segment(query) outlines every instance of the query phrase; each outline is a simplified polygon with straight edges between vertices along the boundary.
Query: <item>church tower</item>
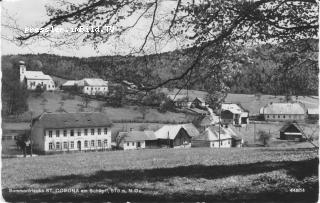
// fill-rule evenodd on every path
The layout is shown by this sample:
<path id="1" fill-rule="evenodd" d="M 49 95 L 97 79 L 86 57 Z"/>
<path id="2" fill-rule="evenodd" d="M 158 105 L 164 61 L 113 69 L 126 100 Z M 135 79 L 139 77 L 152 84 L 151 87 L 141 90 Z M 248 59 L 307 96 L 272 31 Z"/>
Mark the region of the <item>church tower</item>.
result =
<path id="1" fill-rule="evenodd" d="M 25 75 L 26 69 L 25 62 L 23 61 L 19 61 L 20 76 L 20 82 L 23 82 Z"/>

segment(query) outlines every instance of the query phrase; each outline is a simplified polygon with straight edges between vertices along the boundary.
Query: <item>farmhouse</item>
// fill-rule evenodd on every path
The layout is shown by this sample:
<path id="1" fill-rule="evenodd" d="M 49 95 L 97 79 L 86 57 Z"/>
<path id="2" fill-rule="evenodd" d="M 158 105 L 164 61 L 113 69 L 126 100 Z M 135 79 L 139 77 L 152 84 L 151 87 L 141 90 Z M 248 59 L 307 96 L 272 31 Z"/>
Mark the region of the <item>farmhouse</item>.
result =
<path id="1" fill-rule="evenodd" d="M 306 110 L 303 104 L 301 103 L 270 103 L 260 109 L 260 113 L 266 121 L 300 121 L 305 119 L 307 115 Z"/>
<path id="2" fill-rule="evenodd" d="M 169 98 L 172 102 L 173 100 L 174 105 L 179 108 L 188 108 L 190 107 L 192 102 L 190 100 L 188 96 L 183 94 L 179 95 L 181 94 L 175 95 L 177 94 L 170 94 L 166 96 Z"/>
<path id="3" fill-rule="evenodd" d="M 132 131 L 128 132 L 121 132 L 120 131 L 119 136 L 123 136 L 123 139 L 121 143 L 120 142 L 120 147 L 125 150 L 132 149 L 137 149 L 154 148 L 158 148 L 158 141 L 153 131 Z"/>
<path id="4" fill-rule="evenodd" d="M 112 124 L 106 114 L 100 113 L 44 113 L 33 120 L 31 128 L 31 136 L 33 149 L 41 153 L 46 153 L 68 151 L 100 150 L 105 149 L 109 149 L 111 146 L 111 133 L 110 128 Z"/>
<path id="5" fill-rule="evenodd" d="M 300 128 L 298 124 L 294 123 L 286 123 L 280 130 L 280 139 L 285 140 L 302 141 L 304 140 L 304 133 L 302 129 Z"/>
<path id="6" fill-rule="evenodd" d="M 91 95 L 96 95 L 100 94 L 102 95 L 108 93 L 108 81 L 105 81 L 99 78 L 85 78 L 81 80 L 72 80 L 68 81 L 61 86 L 62 89 L 67 90 L 72 90 L 78 91 L 84 94 Z"/>
<path id="7" fill-rule="evenodd" d="M 204 99 L 202 98 L 196 97 L 193 101 L 192 100 L 191 107 L 196 108 L 197 108 L 201 109 L 206 108 L 206 103 Z"/>
<path id="8" fill-rule="evenodd" d="M 319 120 L 319 109 L 317 108 L 309 108 L 307 112 L 308 116 L 308 119 L 315 120 Z"/>
<path id="9" fill-rule="evenodd" d="M 35 90 L 37 87 L 38 86 L 45 90 L 55 90 L 55 84 L 53 80 L 50 76 L 45 74 L 41 71 L 27 71 L 26 69 L 25 62 L 23 61 L 19 61 L 20 77 L 20 82 L 25 84 L 28 90 Z"/>
<path id="10" fill-rule="evenodd" d="M 158 140 L 158 143 L 160 147 L 164 147 L 164 146 L 173 148 L 190 147 L 191 147 L 191 138 L 199 135 L 199 132 L 196 127 L 192 124 L 182 124 L 180 125 L 165 125 L 155 132 L 155 135 Z"/>
<path id="11" fill-rule="evenodd" d="M 219 148 L 242 147 L 242 139 L 235 132 L 231 127 L 225 126 L 224 127 L 217 125 L 219 126 L 211 126 L 207 128 L 206 129 L 202 134 L 192 139 L 192 147 L 202 147 Z"/>
<path id="12" fill-rule="evenodd" d="M 240 104 L 228 103 L 224 103 L 221 107 L 221 122 L 224 124 L 240 125 L 241 126 L 248 124 L 249 124 L 249 112 L 245 111 L 241 106 Z"/>

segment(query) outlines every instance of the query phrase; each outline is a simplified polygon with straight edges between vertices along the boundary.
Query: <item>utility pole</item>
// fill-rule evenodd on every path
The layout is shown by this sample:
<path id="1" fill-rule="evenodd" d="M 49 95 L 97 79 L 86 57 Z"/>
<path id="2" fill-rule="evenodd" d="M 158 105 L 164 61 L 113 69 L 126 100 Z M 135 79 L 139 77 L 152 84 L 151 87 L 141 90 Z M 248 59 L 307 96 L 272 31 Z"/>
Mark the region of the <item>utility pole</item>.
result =
<path id="1" fill-rule="evenodd" d="M 30 129 L 30 156 L 31 158 L 33 153 L 32 150 L 32 143 L 33 145 L 32 140 L 32 136 L 31 132 L 32 124 L 33 114 L 31 110 L 31 116 Z"/>
<path id="2" fill-rule="evenodd" d="M 219 138 L 218 136 L 219 147 L 220 149 L 220 139 L 221 129 L 220 131 L 221 125 L 221 106 L 220 108 L 220 112 L 219 115 L 220 113 L 219 118 Z"/>
<path id="3" fill-rule="evenodd" d="M 254 144 L 256 141 L 256 128 L 255 121 L 253 121 L 254 125 Z"/>

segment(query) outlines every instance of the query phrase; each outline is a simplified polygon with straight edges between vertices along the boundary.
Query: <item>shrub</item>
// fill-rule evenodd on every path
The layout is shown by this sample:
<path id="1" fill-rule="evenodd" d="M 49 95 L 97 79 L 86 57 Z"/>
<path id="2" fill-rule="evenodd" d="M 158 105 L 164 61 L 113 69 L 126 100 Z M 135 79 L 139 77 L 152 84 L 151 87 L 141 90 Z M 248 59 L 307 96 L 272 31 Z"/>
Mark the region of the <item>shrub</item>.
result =
<path id="1" fill-rule="evenodd" d="M 261 143 L 263 146 L 268 146 L 271 138 L 271 135 L 268 133 L 264 131 L 260 130 L 259 132 L 258 130 L 258 139 Z"/>

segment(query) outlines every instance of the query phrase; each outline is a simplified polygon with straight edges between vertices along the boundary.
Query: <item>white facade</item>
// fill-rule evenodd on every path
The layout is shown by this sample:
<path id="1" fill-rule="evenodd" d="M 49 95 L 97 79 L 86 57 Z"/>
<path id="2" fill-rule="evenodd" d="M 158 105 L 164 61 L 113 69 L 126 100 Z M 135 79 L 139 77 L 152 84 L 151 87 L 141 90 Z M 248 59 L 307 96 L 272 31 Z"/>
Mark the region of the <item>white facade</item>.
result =
<path id="1" fill-rule="evenodd" d="M 109 91 L 108 85 L 108 81 L 104 81 L 103 79 L 97 78 L 85 78 L 81 80 L 72 80 L 68 81 L 62 85 L 62 88 L 66 89 L 75 86 L 79 87 L 79 92 L 80 90 L 83 94 L 92 95 L 104 95 L 108 93 Z"/>
<path id="2" fill-rule="evenodd" d="M 88 127 L 89 128 L 76 128 L 54 129 L 45 129 L 43 137 L 44 147 L 43 151 L 47 152 L 64 151 L 75 151 L 92 150 L 107 149 L 111 148 L 111 132 L 109 128 L 105 127 L 96 127 L 92 128 Z M 38 142 L 35 140 L 31 140 L 35 143 Z"/>
<path id="3" fill-rule="evenodd" d="M 20 82 L 24 82 L 26 85 L 28 90 L 35 90 L 37 86 L 41 86 L 43 89 L 48 90 L 54 90 L 56 89 L 55 84 L 53 80 L 49 75 L 45 75 L 42 71 L 28 71 L 27 72 L 26 67 L 23 61 L 20 61 Z"/>
<path id="4" fill-rule="evenodd" d="M 108 93 L 108 86 L 84 86 L 82 90 L 82 93 L 89 95 L 93 95 L 102 94 L 102 95 Z"/>
<path id="5" fill-rule="evenodd" d="M 230 148 L 232 145 L 231 146 L 232 140 L 233 139 L 228 139 L 224 140 L 220 140 L 220 148 Z M 213 148 L 219 148 L 219 141 L 217 140 L 215 141 L 210 141 L 210 147 Z"/>
<path id="6" fill-rule="evenodd" d="M 124 150 L 137 149 L 144 149 L 145 147 L 145 141 L 124 141 L 123 148 Z"/>

